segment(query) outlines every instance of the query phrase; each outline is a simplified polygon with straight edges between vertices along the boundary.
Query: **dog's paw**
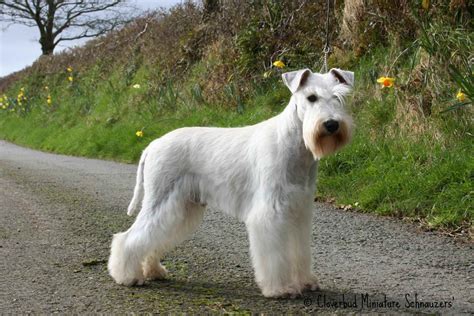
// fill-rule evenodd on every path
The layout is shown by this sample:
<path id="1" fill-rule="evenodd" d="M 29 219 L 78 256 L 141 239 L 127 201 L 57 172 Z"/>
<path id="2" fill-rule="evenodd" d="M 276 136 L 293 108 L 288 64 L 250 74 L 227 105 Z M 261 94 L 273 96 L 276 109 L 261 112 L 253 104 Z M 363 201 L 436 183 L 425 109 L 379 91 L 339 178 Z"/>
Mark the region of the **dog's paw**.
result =
<path id="1" fill-rule="evenodd" d="M 320 289 L 318 282 L 316 277 L 313 275 L 305 279 L 302 283 L 301 281 L 290 285 L 279 288 L 261 287 L 263 295 L 268 298 L 293 298 L 291 299 L 302 297 L 302 293 L 305 291 L 316 291 Z"/>
<path id="2" fill-rule="evenodd" d="M 320 289 L 320 287 L 316 277 L 314 276 L 313 275 L 310 279 L 303 283 L 303 290 L 306 291 L 316 291 Z"/>
<path id="3" fill-rule="evenodd" d="M 158 263 L 157 265 L 156 263 L 152 265 L 144 265 L 143 270 L 143 272 L 145 279 L 152 280 L 161 280 L 165 278 L 168 272 L 165 266 L 162 265 Z"/>
<path id="4" fill-rule="evenodd" d="M 145 280 L 142 278 L 133 278 L 135 279 L 128 281 L 130 282 L 124 283 L 123 284 L 123 285 L 128 286 L 140 286 L 144 285 Z"/>
<path id="5" fill-rule="evenodd" d="M 275 298 L 286 299 L 290 298 L 293 299 L 298 298 L 302 296 L 302 293 L 300 288 L 295 286 L 288 286 L 283 288 L 275 289 L 262 289 L 262 293 L 264 297 L 271 298 Z"/>
<path id="6" fill-rule="evenodd" d="M 132 286 L 142 286 L 144 283 L 144 278 L 115 278 L 113 277 L 116 283 L 122 285 L 131 287 Z"/>
<path id="7" fill-rule="evenodd" d="M 126 269 L 120 265 L 115 265 L 109 262 L 108 270 L 110 275 L 114 280 L 118 284 L 128 286 L 140 286 L 144 284 L 145 279 L 142 273 L 141 269 L 134 272 Z"/>

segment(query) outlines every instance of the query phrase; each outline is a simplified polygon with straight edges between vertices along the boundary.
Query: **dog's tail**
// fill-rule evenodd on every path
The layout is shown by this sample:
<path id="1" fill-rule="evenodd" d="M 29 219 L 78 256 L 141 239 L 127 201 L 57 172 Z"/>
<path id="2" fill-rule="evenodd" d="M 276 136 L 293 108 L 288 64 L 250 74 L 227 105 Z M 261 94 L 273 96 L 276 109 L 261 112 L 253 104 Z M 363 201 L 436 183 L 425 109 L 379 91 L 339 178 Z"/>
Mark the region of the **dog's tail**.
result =
<path id="1" fill-rule="evenodd" d="M 127 214 L 127 215 L 131 216 L 136 213 L 139 208 L 141 202 L 142 202 L 144 194 L 144 187 L 143 183 L 144 179 L 144 170 L 145 160 L 147 155 L 147 151 L 145 150 L 142 154 L 139 163 L 137 171 L 136 181 L 136 185 L 135 185 L 133 197 L 128 207 Z"/>

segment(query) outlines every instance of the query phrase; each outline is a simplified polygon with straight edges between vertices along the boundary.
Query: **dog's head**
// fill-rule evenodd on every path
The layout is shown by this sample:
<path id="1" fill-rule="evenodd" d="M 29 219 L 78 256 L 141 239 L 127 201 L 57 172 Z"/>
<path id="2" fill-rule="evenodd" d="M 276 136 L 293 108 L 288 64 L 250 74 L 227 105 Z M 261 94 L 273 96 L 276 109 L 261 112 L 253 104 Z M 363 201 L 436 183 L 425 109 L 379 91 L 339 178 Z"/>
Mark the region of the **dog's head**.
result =
<path id="1" fill-rule="evenodd" d="M 308 69 L 289 72 L 282 75 L 284 82 L 293 94 L 292 99 L 296 106 L 298 116 L 303 123 L 303 137 L 306 148 L 311 151 L 315 159 L 331 154 L 349 142 L 352 134 L 353 124 L 351 117 L 346 113 L 344 108 L 345 104 L 344 99 L 347 94 L 351 92 L 354 84 L 354 73 L 334 68 L 325 74 L 313 73 Z"/>

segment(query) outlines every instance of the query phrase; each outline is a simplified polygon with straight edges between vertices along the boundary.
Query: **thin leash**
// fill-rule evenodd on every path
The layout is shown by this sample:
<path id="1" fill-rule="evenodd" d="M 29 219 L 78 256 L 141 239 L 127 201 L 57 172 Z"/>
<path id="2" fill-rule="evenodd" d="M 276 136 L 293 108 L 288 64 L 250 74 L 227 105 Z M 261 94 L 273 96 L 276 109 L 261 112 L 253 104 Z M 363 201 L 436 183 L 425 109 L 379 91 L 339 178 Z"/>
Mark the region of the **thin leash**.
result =
<path id="1" fill-rule="evenodd" d="M 331 51 L 330 42 L 329 26 L 330 18 L 330 0 L 327 0 L 326 7 L 326 31 L 325 44 L 323 50 L 323 65 L 321 69 L 321 73 L 326 73 L 328 70 L 328 56 Z"/>

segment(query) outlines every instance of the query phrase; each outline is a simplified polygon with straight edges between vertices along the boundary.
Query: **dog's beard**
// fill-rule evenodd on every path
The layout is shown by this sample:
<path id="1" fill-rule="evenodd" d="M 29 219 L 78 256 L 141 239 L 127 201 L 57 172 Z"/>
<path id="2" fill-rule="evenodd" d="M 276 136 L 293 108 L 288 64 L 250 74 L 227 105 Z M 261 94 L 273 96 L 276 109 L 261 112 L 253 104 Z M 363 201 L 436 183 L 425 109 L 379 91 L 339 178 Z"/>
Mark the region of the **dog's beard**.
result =
<path id="1" fill-rule="evenodd" d="M 335 152 L 340 149 L 348 143 L 351 139 L 352 133 L 351 134 L 352 127 L 352 123 L 349 121 L 343 121 L 345 120 L 339 122 L 339 128 L 337 132 L 330 134 L 326 131 L 322 123 L 324 122 L 317 122 L 315 126 L 311 129 L 303 133 L 304 142 L 308 150 L 312 153 L 315 160 L 319 159 L 325 156 L 327 156 Z"/>

